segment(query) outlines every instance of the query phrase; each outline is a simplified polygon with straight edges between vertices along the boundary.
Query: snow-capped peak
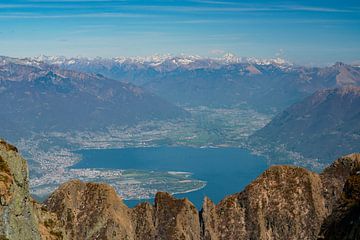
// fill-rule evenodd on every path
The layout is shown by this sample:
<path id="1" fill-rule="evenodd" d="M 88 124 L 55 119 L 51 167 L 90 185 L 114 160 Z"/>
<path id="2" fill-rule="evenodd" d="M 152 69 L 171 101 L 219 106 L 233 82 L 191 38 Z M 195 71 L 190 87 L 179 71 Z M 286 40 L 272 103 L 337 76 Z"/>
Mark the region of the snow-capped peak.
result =
<path id="1" fill-rule="evenodd" d="M 266 59 L 250 57 L 239 57 L 231 53 L 226 53 L 223 57 L 217 58 L 202 57 L 198 55 L 191 55 L 181 54 L 177 56 L 169 54 L 157 54 L 149 56 L 142 56 L 132 57 L 120 56 L 112 58 L 103 58 L 99 57 L 93 58 L 89 58 L 79 57 L 69 58 L 61 56 L 48 56 L 42 55 L 28 59 L 29 61 L 42 62 L 49 64 L 62 65 L 74 65 L 78 64 L 83 65 L 91 65 L 95 64 L 107 67 L 118 65 L 132 64 L 138 67 L 147 66 L 152 67 L 160 71 L 166 71 L 182 67 L 190 69 L 205 68 L 218 67 L 218 66 L 234 64 L 245 63 L 260 65 L 269 65 L 274 64 L 282 67 L 292 65 L 284 59 L 278 58 L 274 58 Z"/>
<path id="2" fill-rule="evenodd" d="M 241 58 L 240 58 L 235 55 L 231 53 L 226 53 L 223 57 L 218 60 L 223 61 L 226 63 L 239 63 L 241 62 Z"/>
<path id="3" fill-rule="evenodd" d="M 246 57 L 244 61 L 252 64 L 261 65 L 276 65 L 280 66 L 285 65 L 292 65 L 291 63 L 284 59 L 280 58 L 269 58 L 271 59 L 262 58 L 248 57 L 247 59 Z"/>

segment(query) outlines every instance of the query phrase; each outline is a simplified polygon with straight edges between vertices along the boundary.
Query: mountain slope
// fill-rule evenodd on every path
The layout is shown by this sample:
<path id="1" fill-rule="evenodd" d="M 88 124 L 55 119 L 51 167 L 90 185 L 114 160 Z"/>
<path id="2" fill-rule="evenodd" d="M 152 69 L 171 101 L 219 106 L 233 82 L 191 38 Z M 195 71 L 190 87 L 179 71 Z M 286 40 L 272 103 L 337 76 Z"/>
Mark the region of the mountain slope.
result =
<path id="1" fill-rule="evenodd" d="M 298 103 L 293 105 L 278 115 L 267 125 L 262 129 L 256 132 L 250 139 L 253 145 L 257 146 L 260 150 L 269 145 L 271 150 L 278 146 L 283 146 L 287 150 L 300 153 L 304 156 L 310 158 L 319 158 L 321 163 L 329 163 L 332 156 L 339 156 L 351 152 L 360 151 L 360 87 L 346 87 L 319 91 Z"/>
<path id="2" fill-rule="evenodd" d="M 45 65 L 34 66 L 33 62 L 29 64 L 20 60 L 5 58 L 0 66 L 0 118 L 4 129 L 15 131 L 60 130 L 99 129 L 110 125 L 133 124 L 140 121 L 186 117 L 187 113 L 183 110 L 152 94 L 132 85 L 108 79 L 100 75 L 79 73 L 73 71 L 63 70 Z"/>
<path id="3" fill-rule="evenodd" d="M 114 189 L 106 184 L 92 183 L 85 183 L 75 180 L 65 183 L 54 192 L 43 205 L 34 202 L 29 195 L 26 163 L 17 152 L 16 148 L 0 140 L 0 154 L 1 158 L 0 181 L 0 236 L 4 239 L 14 240 L 23 239 L 69 239 L 73 240 L 100 239 L 187 239 L 191 240 L 210 239 L 258 239 L 262 240 L 275 239 L 303 239 L 316 240 L 321 229 L 320 237 L 333 231 L 333 221 L 345 224 L 341 231 L 342 236 L 352 236 L 357 231 L 348 220 L 357 213 L 358 200 L 358 174 L 360 170 L 360 154 L 352 154 L 338 159 L 321 174 L 314 173 L 300 167 L 288 166 L 272 166 L 241 192 L 225 197 L 217 206 L 206 198 L 201 212 L 197 212 L 193 204 L 186 199 L 176 199 L 166 193 L 157 193 L 154 205 L 143 203 L 129 209 L 116 194 Z"/>
<path id="4" fill-rule="evenodd" d="M 360 85 L 360 68 L 342 63 L 337 63 L 328 67 L 306 67 L 293 65 L 281 59 L 271 59 L 239 58 L 228 53 L 224 58 L 204 58 L 197 56 L 158 56 L 139 58 L 122 58 L 106 59 L 98 58 L 92 59 L 80 58 L 42 57 L 37 59 L 61 68 L 93 73 L 98 73 L 125 82 L 130 82 L 143 87 L 166 99 L 171 102 L 182 105 L 197 106 L 202 105 L 216 107 L 230 107 L 245 103 L 258 110 L 265 111 L 280 111 L 320 89 Z"/>
<path id="5" fill-rule="evenodd" d="M 269 65 L 262 65 L 246 63 L 239 63 L 237 64 L 226 65 L 219 68 L 207 68 L 192 70 L 176 70 L 161 76 L 143 85 L 147 89 L 175 103 L 187 105 L 203 105 L 219 107 L 228 106 L 232 106 L 245 103 L 260 111 L 277 111 L 282 110 L 320 89 L 350 86 L 360 86 L 360 69 L 349 65 L 339 63 L 330 67 L 322 68 L 311 68 L 295 66 L 271 64 Z"/>

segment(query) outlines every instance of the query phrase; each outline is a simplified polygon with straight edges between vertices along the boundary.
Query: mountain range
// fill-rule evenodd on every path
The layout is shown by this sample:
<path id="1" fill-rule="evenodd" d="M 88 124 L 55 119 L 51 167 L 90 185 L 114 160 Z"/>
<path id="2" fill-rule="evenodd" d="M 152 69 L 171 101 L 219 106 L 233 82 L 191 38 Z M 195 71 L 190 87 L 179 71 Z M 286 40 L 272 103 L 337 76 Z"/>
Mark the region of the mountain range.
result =
<path id="1" fill-rule="evenodd" d="M 69 58 L 61 56 L 48 56 L 42 55 L 35 57 L 27 58 L 23 59 L 32 62 L 45 63 L 75 70 L 80 70 L 80 67 L 87 72 L 88 71 L 98 72 L 102 69 L 104 70 L 108 69 L 110 74 L 112 70 L 120 69 L 123 67 L 124 70 L 135 69 L 139 70 L 148 68 L 152 68 L 156 71 L 161 72 L 167 72 L 179 68 L 191 70 L 205 68 L 215 68 L 226 65 L 240 63 L 247 63 L 261 65 L 268 65 L 272 64 L 281 65 L 293 65 L 289 62 L 280 58 L 264 59 L 252 57 L 238 57 L 232 53 L 228 53 L 223 56 L 218 58 L 202 57 L 198 55 L 187 55 L 183 54 L 178 56 L 174 56 L 170 54 L 146 56 L 142 57 L 125 57 L 123 56 L 111 58 L 104 58 L 98 57 L 94 58 L 76 57 Z M 104 71 L 104 75 L 106 75 L 106 71 Z"/>
<path id="2" fill-rule="evenodd" d="M 307 67 L 295 65 L 280 59 L 238 58 L 230 53 L 221 58 L 204 58 L 197 56 L 157 56 L 133 58 L 120 57 L 111 59 L 97 58 L 92 59 L 86 58 L 42 57 L 21 59 L 5 57 L 0 57 L 0 117 L 2 124 L 1 135 L 6 136 L 23 135 L 28 132 L 51 131 L 96 130 L 111 126 L 130 125 L 145 121 L 179 119 L 191 117 L 182 107 L 193 107 L 206 106 L 212 108 L 250 108 L 260 112 L 278 114 L 269 124 L 249 138 L 249 145 L 258 151 L 266 154 L 272 162 L 290 162 L 316 169 L 321 169 L 331 161 L 332 157 L 359 150 L 359 100 L 357 90 L 360 85 L 360 66 L 339 63 L 325 67 Z M 297 163 L 298 158 L 305 158 L 308 163 L 304 164 L 304 159 Z M 279 157 L 283 152 L 287 152 L 284 157 Z"/>
<path id="3" fill-rule="evenodd" d="M 131 125 L 146 120 L 170 119 L 187 117 L 188 113 L 182 109 L 155 95 L 135 85 L 109 79 L 99 74 L 91 74 L 62 69 L 42 63 L 37 64 L 25 60 L 0 57 L 0 117 L 2 124 L 2 131 L 17 129 L 16 132 L 60 130 L 77 130 L 88 129 L 93 130 L 112 125 Z"/>
<path id="4" fill-rule="evenodd" d="M 124 82 L 129 82 L 142 87 L 175 104 L 190 106 L 231 107 L 243 104 L 248 105 L 260 111 L 271 112 L 278 112 L 318 90 L 329 88 L 334 88 L 352 85 L 360 85 L 360 70 L 359 66 L 339 63 L 326 67 L 305 67 L 292 64 L 280 58 L 274 59 L 239 58 L 230 53 L 221 58 L 204 58 L 197 56 L 170 56 L 172 55 L 132 58 L 121 57 L 110 59 L 97 58 L 93 59 L 81 58 L 48 57 L 44 56 L 27 60 L 36 64 L 44 62 L 61 68 L 83 72 L 101 74 L 107 77 Z"/>

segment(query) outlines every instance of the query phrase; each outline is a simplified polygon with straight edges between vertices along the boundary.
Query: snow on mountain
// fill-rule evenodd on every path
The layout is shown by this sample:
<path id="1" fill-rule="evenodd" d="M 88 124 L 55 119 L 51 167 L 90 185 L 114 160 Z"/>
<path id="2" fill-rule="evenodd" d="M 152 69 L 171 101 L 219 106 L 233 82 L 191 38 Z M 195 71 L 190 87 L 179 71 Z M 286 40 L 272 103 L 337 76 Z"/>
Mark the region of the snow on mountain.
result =
<path id="1" fill-rule="evenodd" d="M 68 58 L 61 56 L 47 56 L 41 55 L 36 57 L 30 58 L 33 61 L 42 62 L 62 66 L 79 64 L 84 65 L 89 65 L 96 64 L 110 67 L 116 65 L 140 65 L 152 67 L 160 71 L 172 70 L 179 67 L 194 69 L 201 68 L 210 68 L 224 65 L 239 64 L 245 64 L 268 65 L 272 64 L 281 66 L 284 65 L 292 65 L 287 61 L 280 58 L 265 59 L 250 57 L 239 57 L 231 53 L 224 54 L 224 56 L 217 58 L 202 57 L 198 55 L 188 55 L 182 54 L 178 56 L 174 56 L 170 54 L 159 54 L 148 56 L 126 57 L 122 56 L 111 58 L 86 58 L 82 57 Z"/>
<path id="2" fill-rule="evenodd" d="M 226 53 L 223 57 L 219 58 L 218 57 L 218 61 L 229 64 L 235 63 L 239 63 L 241 62 L 241 58 L 240 58 L 235 55 L 231 53 Z"/>
<path id="3" fill-rule="evenodd" d="M 280 58 L 275 58 L 265 59 L 252 57 L 248 57 L 244 62 L 247 62 L 252 64 L 261 65 L 270 65 L 287 66 L 291 65 L 293 64 L 284 59 Z"/>

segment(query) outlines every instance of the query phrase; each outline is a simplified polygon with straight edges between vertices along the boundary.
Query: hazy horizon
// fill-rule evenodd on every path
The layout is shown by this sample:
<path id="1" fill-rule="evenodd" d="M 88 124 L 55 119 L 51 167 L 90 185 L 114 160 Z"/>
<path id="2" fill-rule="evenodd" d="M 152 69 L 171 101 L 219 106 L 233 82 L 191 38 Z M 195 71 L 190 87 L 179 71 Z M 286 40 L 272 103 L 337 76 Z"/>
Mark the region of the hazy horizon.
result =
<path id="1" fill-rule="evenodd" d="M 3 1 L 0 5 L 0 45 L 0 54 L 15 57 L 25 57 L 41 55 L 101 57 L 108 58 L 119 56 L 146 56 L 156 54 L 196 54 L 209 57 L 218 56 L 228 52 L 241 56 L 264 58 L 281 57 L 297 64 L 316 65 L 328 65 L 338 61 L 349 63 L 359 62 L 360 48 L 358 41 L 360 37 L 360 3 L 356 1 L 346 1 L 346 4 L 335 1 L 274 1 L 270 4 L 263 0 L 251 1 L 242 1 L 222 0 L 218 1 L 196 0 L 179 1 L 163 0 L 152 1 L 98 0 L 17 0 L 13 1 Z"/>
<path id="2" fill-rule="evenodd" d="M 226 56 L 227 54 L 231 54 L 235 57 L 240 59 L 240 61 L 246 62 L 246 59 L 250 59 L 253 58 L 259 60 L 273 60 L 280 59 L 285 60 L 286 63 L 296 66 L 313 67 L 329 67 L 334 65 L 340 62 L 349 65 L 360 66 L 360 60 L 351 62 L 341 61 L 328 62 L 320 63 L 322 62 L 314 63 L 303 63 L 289 60 L 289 59 L 278 56 L 275 56 L 267 58 L 263 57 L 247 56 L 242 56 L 236 55 L 230 52 L 228 52 L 221 55 L 220 54 L 211 56 L 207 56 L 196 54 L 184 54 L 186 53 L 176 54 L 167 53 L 161 54 L 157 54 L 157 53 L 149 55 L 127 55 L 129 56 L 121 55 L 116 55 L 112 57 L 102 56 L 92 56 L 76 55 L 72 56 L 58 55 L 49 55 L 43 54 L 28 56 L 14 56 L 4 55 L 0 54 L 0 57 L 6 57 L 18 59 L 38 59 L 43 57 L 46 58 L 46 57 L 63 58 L 67 60 L 74 59 L 83 59 L 96 60 L 94 59 L 112 60 L 118 58 L 136 59 L 137 58 L 142 59 L 140 58 L 147 59 L 149 62 L 151 58 L 156 57 L 169 57 L 173 58 L 180 57 L 197 57 L 200 59 L 205 59 L 220 60 Z"/>

